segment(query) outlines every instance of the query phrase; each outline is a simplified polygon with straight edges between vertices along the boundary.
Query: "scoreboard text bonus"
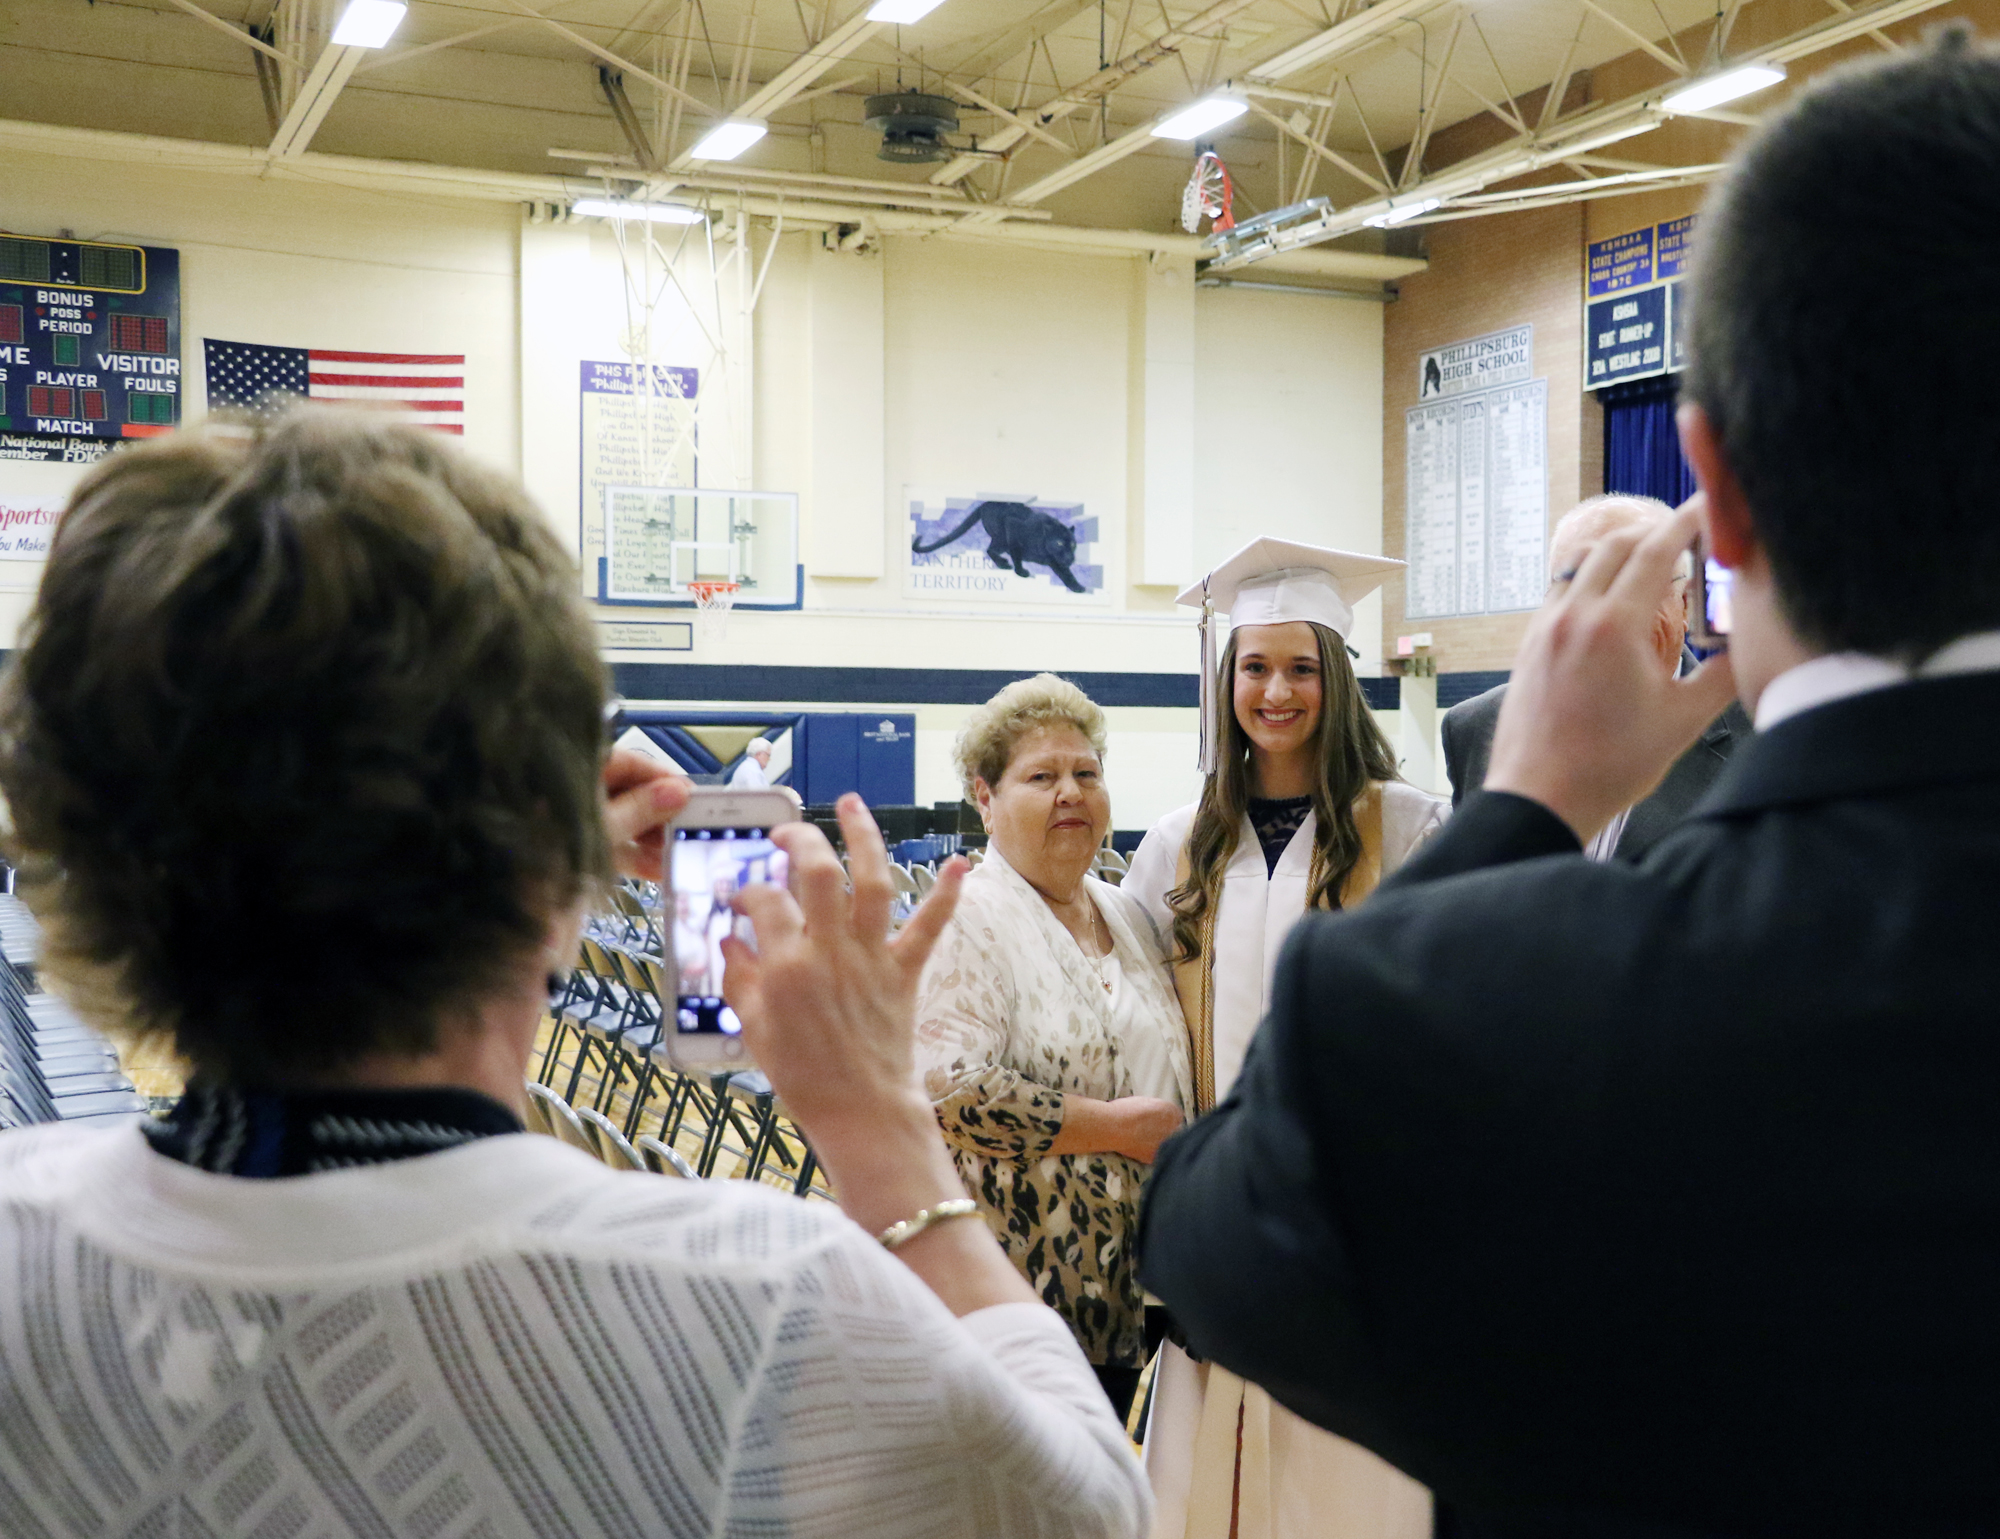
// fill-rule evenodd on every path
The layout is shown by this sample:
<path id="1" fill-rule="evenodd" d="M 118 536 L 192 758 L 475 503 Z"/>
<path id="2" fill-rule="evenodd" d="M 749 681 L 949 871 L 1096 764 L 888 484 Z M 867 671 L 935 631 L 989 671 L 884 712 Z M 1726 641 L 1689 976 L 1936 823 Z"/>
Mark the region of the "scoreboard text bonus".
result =
<path id="1" fill-rule="evenodd" d="M 0 235 L 0 429 L 45 436 L 112 438 L 147 437 L 170 430 L 180 419 L 181 379 L 178 252 L 170 248 Z"/>

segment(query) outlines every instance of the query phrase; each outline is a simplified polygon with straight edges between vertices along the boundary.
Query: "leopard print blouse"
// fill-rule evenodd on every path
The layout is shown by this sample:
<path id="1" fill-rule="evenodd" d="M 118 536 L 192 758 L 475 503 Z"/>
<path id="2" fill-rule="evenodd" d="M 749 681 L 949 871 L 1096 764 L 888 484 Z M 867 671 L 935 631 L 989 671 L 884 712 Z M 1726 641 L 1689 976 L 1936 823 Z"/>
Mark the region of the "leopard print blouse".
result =
<path id="1" fill-rule="evenodd" d="M 967 880 L 957 911 L 926 967 L 918 997 L 918 1063 L 962 1177 L 1013 1260 L 1045 1302 L 1068 1322 L 1093 1365 L 1134 1367 L 1143 1363 L 1143 1300 L 1132 1249 L 1145 1166 L 1119 1155 L 1055 1155 L 1048 1152 L 1062 1127 L 1065 1094 L 1109 1100 L 1134 1093 L 1101 980 L 1076 943 L 1029 884 L 993 850 Z M 1186 1028 L 1144 912 L 1107 884 L 1088 879 L 1087 886 L 1107 924 L 1127 988 L 1137 992 L 1135 1015 L 1163 1035 L 1183 1106 L 1192 1101 Z"/>

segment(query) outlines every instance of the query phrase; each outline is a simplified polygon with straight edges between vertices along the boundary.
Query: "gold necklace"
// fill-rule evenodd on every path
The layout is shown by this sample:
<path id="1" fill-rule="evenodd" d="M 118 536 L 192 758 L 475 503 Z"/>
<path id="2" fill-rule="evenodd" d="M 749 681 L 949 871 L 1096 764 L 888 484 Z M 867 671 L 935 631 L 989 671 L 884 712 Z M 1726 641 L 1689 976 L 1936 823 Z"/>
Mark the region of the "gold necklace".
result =
<path id="1" fill-rule="evenodd" d="M 1109 994 L 1113 988 L 1112 981 L 1098 965 L 1116 949 L 1107 929 L 1103 937 L 1106 949 L 1101 955 L 1093 956 L 1085 950 L 1083 942 L 1078 940 L 1079 949 L 1097 972 L 1102 988 Z M 1093 946 L 1098 942 L 1100 927 L 1105 923 L 1095 903 L 1091 899 L 1087 888 L 1079 889 L 1079 899 L 1084 904 L 1088 919 L 1090 942 Z M 1039 888 L 1033 888 L 1060 921 L 1062 916 L 1057 901 Z"/>

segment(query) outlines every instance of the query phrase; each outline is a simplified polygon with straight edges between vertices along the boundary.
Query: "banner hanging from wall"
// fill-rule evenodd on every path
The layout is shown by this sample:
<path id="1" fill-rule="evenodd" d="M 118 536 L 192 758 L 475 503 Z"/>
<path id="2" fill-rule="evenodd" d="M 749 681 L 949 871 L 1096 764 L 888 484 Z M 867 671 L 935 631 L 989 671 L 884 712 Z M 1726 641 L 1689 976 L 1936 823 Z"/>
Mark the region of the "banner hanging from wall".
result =
<path id="1" fill-rule="evenodd" d="M 112 451 L 115 445 L 93 439 L 57 439 L 0 433 L 0 591 L 30 590 L 39 580 L 39 567 L 46 560 L 54 530 L 74 490 L 94 463 Z"/>
<path id="2" fill-rule="evenodd" d="M 0 431 L 76 439 L 141 438 L 167 432 L 181 420 L 180 291 L 178 251 L 168 248 L 0 234 Z"/>
<path id="3" fill-rule="evenodd" d="M 1078 605 L 1106 605 L 1109 601 L 1099 543 L 1099 520 L 1081 504 L 1024 493 L 947 494 L 924 489 L 905 488 L 903 529 L 908 549 L 904 591 L 911 596 L 976 603 Z"/>
<path id="4" fill-rule="evenodd" d="M 1694 216 L 1689 215 L 1588 245 L 1585 314 L 1585 388 L 1589 390 L 1678 371 L 1684 366 L 1682 284 Z"/>
<path id="5" fill-rule="evenodd" d="M 1524 324 L 1422 353 L 1418 363 L 1420 401 L 1461 395 L 1528 380 L 1532 377 L 1533 324 Z"/>
<path id="6" fill-rule="evenodd" d="M 1544 591 L 1547 506 L 1547 380 L 1532 378 L 1531 328 L 1522 326 L 1424 354 L 1461 378 L 1476 378 L 1464 366 L 1487 360 L 1491 375 L 1516 376 L 1478 390 L 1435 390 L 1406 412 L 1406 618 L 1431 619 L 1520 611 L 1537 607 Z"/>
<path id="7" fill-rule="evenodd" d="M 579 547 L 587 594 L 600 598 L 605 592 L 606 490 L 612 487 L 695 487 L 699 485 L 699 371 L 693 367 L 652 365 L 649 370 L 630 362 L 584 360 L 580 367 L 579 408 Z"/>

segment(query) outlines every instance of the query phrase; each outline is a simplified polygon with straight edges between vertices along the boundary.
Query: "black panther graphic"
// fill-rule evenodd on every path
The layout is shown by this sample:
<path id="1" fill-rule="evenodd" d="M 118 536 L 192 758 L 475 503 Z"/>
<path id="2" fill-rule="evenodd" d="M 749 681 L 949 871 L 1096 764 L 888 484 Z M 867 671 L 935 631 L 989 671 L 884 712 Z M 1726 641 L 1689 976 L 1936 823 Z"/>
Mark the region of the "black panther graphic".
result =
<path id="1" fill-rule="evenodd" d="M 1436 393 L 1441 394 L 1443 382 L 1439 365 L 1435 356 L 1427 356 L 1424 360 L 1423 375 L 1420 396 L 1426 396 Z"/>
<path id="2" fill-rule="evenodd" d="M 960 525 L 929 545 L 913 539 L 912 551 L 919 554 L 933 552 L 957 541 L 976 524 L 982 524 L 988 539 L 987 555 L 995 566 L 1009 567 L 1021 578 L 1031 577 L 1024 563 L 1031 561 L 1048 567 L 1070 591 L 1081 594 L 1087 591 L 1072 571 L 1076 550 L 1075 532 L 1055 517 L 1019 502 L 987 501 L 975 506 Z"/>

